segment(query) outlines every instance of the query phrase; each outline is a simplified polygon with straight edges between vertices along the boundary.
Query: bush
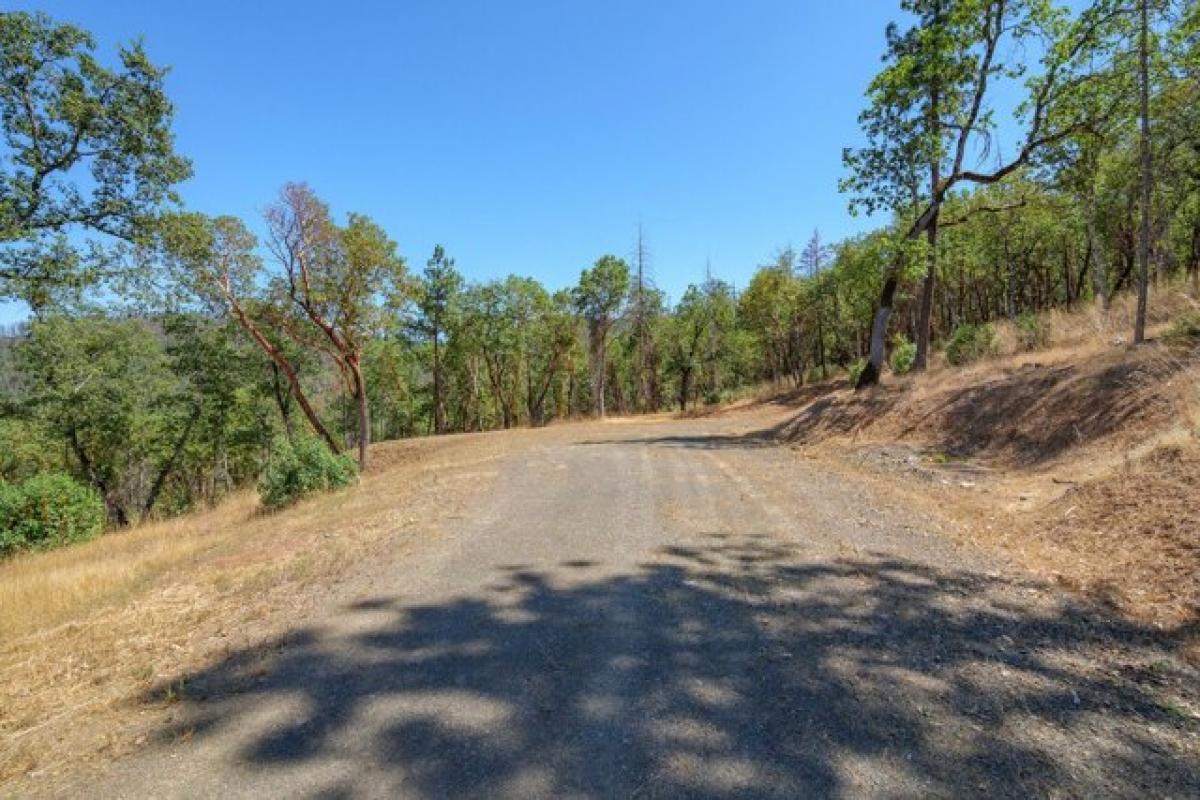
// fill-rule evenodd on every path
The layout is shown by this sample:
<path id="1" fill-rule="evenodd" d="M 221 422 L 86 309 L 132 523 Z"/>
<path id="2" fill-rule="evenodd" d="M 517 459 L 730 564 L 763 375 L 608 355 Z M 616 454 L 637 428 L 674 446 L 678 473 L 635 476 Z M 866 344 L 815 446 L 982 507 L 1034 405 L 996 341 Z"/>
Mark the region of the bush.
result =
<path id="1" fill-rule="evenodd" d="M 1184 315 L 1175 321 L 1164 335 L 1164 340 L 1169 344 L 1174 345 L 1189 346 L 1200 342 L 1200 312 L 1191 312 Z"/>
<path id="2" fill-rule="evenodd" d="M 957 366 L 967 364 L 978 360 L 994 352 L 995 346 L 995 334 L 990 324 L 974 325 L 963 324 L 956 327 L 952 333 L 946 349 L 946 357 L 949 364 Z"/>
<path id="3" fill-rule="evenodd" d="M 892 350 L 889 363 L 894 374 L 902 375 L 910 371 L 915 363 L 916 351 L 916 344 L 901 336 L 895 343 Z"/>
<path id="4" fill-rule="evenodd" d="M 355 462 L 347 455 L 335 455 L 319 439 L 304 437 L 291 442 L 285 439 L 277 440 L 273 447 L 271 459 L 260 478 L 258 488 L 263 505 L 269 509 L 277 509 L 291 504 L 306 496 L 347 486 L 353 482 L 357 473 Z"/>
<path id="5" fill-rule="evenodd" d="M 1027 312 L 1020 315 L 1016 321 L 1016 335 L 1019 348 L 1023 351 L 1032 351 L 1042 349 L 1047 346 L 1049 339 L 1049 327 L 1036 313 Z"/>
<path id="6" fill-rule="evenodd" d="M 867 364 L 867 359 L 861 358 L 850 364 L 848 368 L 849 381 L 852 386 L 856 386 L 859 378 L 862 372 L 865 368 Z"/>
<path id="7" fill-rule="evenodd" d="M 96 537 L 103 531 L 106 515 L 103 502 L 95 491 L 60 473 L 41 473 L 18 484 L 0 484 L 0 555 L 7 555 L 20 550 L 47 549 Z"/>

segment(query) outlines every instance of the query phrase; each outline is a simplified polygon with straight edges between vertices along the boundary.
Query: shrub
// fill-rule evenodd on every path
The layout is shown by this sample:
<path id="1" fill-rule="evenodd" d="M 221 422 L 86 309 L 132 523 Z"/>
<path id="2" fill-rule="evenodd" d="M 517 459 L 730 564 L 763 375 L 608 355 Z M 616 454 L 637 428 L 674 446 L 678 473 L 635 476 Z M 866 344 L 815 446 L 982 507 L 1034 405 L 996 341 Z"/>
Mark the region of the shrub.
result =
<path id="1" fill-rule="evenodd" d="M 894 374 L 902 375 L 910 371 L 915 363 L 916 351 L 916 344 L 901 336 L 893 346 L 889 363 Z"/>
<path id="2" fill-rule="evenodd" d="M 60 473 L 42 473 L 33 476 L 20 484 L 0 484 L 0 555 L 6 555 L 20 550 L 45 549 L 93 538 L 103 531 L 106 515 L 103 502 L 95 491 Z"/>
<path id="3" fill-rule="evenodd" d="M 852 386 L 857 385 L 858 380 L 863 370 L 867 364 L 867 359 L 861 358 L 850 364 L 848 368 L 849 381 Z"/>
<path id="4" fill-rule="evenodd" d="M 956 327 L 952 333 L 946 349 L 946 357 L 949 364 L 957 366 L 967 364 L 978 360 L 992 353 L 995 347 L 995 337 L 993 329 L 989 324 L 975 325 L 962 324 Z"/>
<path id="5" fill-rule="evenodd" d="M 1200 312 L 1191 312 L 1184 315 L 1175 321 L 1164 335 L 1164 340 L 1169 344 L 1187 346 L 1200 343 Z"/>
<path id="6" fill-rule="evenodd" d="M 291 504 L 306 496 L 347 486 L 354 481 L 357 473 L 355 462 L 347 455 L 334 455 L 322 441 L 305 436 L 292 442 L 285 439 L 277 440 L 273 447 L 271 459 L 260 478 L 258 488 L 263 505 L 269 509 L 277 509 Z"/>
<path id="7" fill-rule="evenodd" d="M 1024 351 L 1032 351 L 1042 349 L 1049 343 L 1049 328 L 1045 321 L 1035 313 L 1027 312 L 1020 315 L 1016 321 L 1016 335 L 1019 348 Z"/>

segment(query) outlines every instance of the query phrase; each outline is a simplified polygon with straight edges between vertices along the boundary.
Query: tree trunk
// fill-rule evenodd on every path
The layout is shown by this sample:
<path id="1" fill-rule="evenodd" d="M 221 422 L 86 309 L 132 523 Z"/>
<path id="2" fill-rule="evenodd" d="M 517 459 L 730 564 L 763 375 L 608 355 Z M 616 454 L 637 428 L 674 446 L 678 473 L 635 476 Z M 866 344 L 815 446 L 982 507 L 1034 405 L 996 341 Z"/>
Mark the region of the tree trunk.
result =
<path id="1" fill-rule="evenodd" d="M 1187 270 L 1190 284 L 1190 293 L 1193 298 L 1200 297 L 1200 222 L 1193 223 L 1191 237 L 1191 245 Z"/>
<path id="2" fill-rule="evenodd" d="M 936 277 L 937 261 L 938 222 L 939 212 L 935 212 L 926 231 L 926 236 L 929 250 L 927 272 L 923 282 L 916 340 L 916 352 L 913 366 L 913 370 L 924 370 L 927 365 L 931 331 L 931 317 Z M 935 166 L 933 173 L 936 181 L 937 171 Z"/>
<path id="3" fill-rule="evenodd" d="M 936 147 L 929 164 L 929 185 L 930 197 L 935 206 L 925 231 L 929 250 L 926 276 L 923 282 L 916 335 L 916 350 L 913 369 L 919 371 L 926 369 L 931 332 L 930 328 L 937 264 L 937 242 L 940 207 L 936 205 L 938 188 L 940 183 L 940 156 Z M 940 103 L 940 90 L 936 82 L 931 89 L 927 115 L 928 133 L 931 140 L 939 142 L 941 134 Z M 935 3 L 935 25 L 941 25 L 941 3 Z"/>
<path id="4" fill-rule="evenodd" d="M 1096 299 L 1103 310 L 1107 310 L 1110 304 L 1107 283 L 1107 268 L 1104 256 L 1104 252 L 1097 232 L 1094 187 L 1089 187 L 1084 199 L 1086 226 L 1090 252 L 1092 257 L 1093 283 Z"/>
<path id="5" fill-rule="evenodd" d="M 272 389 L 275 401 L 283 422 L 286 436 L 289 441 L 293 440 L 294 434 L 291 412 L 291 393 L 283 388 L 280 378 L 280 370 L 278 365 L 273 359 L 270 363 L 272 372 Z"/>
<path id="6" fill-rule="evenodd" d="M 1005 315 L 1011 321 L 1015 320 L 1016 314 L 1016 262 L 1010 251 L 1007 226 L 1003 230 L 1003 248 L 1005 263 Z"/>
<path id="7" fill-rule="evenodd" d="M 99 492 L 109 515 L 118 526 L 125 527 L 129 525 L 129 517 L 124 507 L 112 494 L 107 483 L 96 468 L 80 442 L 77 431 L 73 425 L 67 431 L 68 441 L 88 479 Z"/>
<path id="8" fill-rule="evenodd" d="M 1141 0 L 1140 5 L 1139 66 L 1140 114 L 1140 133 L 1139 138 L 1141 185 L 1141 208 L 1138 247 L 1138 291 L 1134 338 L 1135 345 L 1144 342 L 1149 287 L 1150 229 L 1151 204 L 1153 183 L 1149 112 L 1149 19 L 1148 0 Z"/>
<path id="9" fill-rule="evenodd" d="M 368 465 L 368 450 L 371 438 L 370 417 L 369 406 L 365 382 L 358 356 L 355 354 L 349 364 L 354 382 L 354 394 L 357 402 L 358 422 L 358 460 L 360 472 L 365 472 Z"/>
<path id="10" fill-rule="evenodd" d="M 292 394 L 301 407 L 312 428 L 325 442 L 335 454 L 340 453 L 341 449 L 319 418 L 303 391 L 296 371 L 283 355 L 251 321 L 230 293 L 226 290 L 227 296 L 236 319 L 240 324 L 284 373 L 290 385 Z"/>
<path id="11" fill-rule="evenodd" d="M 202 408 L 198 403 L 188 419 L 180 436 L 175 445 L 170 456 L 160 470 L 148 494 L 142 509 L 142 518 L 148 517 L 158 499 L 167 479 L 174 468 L 185 447 L 194 426 L 201 414 Z"/>
<path id="12" fill-rule="evenodd" d="M 602 419 L 605 417 L 606 352 L 605 341 L 605 336 L 604 332 L 598 332 L 596 336 L 595 352 L 594 357 L 595 369 L 595 407 L 598 417 Z"/>
<path id="13" fill-rule="evenodd" d="M 818 302 L 822 303 L 819 307 L 817 323 L 817 351 L 816 355 L 821 371 L 821 381 L 827 377 L 826 355 L 823 319 L 823 298 Z"/>
<path id="14" fill-rule="evenodd" d="M 881 375 L 888 323 L 892 312 L 902 264 L 901 256 L 897 255 L 888 267 L 878 306 L 870 332 L 867 362 L 855 385 L 856 391 L 878 383 Z M 918 218 L 913 223 L 906 233 L 905 239 L 911 241 L 920 235 L 926 228 L 940 207 L 943 197 L 937 194 Z"/>
<path id="15" fill-rule="evenodd" d="M 435 330 L 432 337 L 433 353 L 434 425 L 434 432 L 439 435 L 445 432 L 445 411 L 443 403 L 443 393 L 439 344 L 439 332 Z"/>
<path id="16" fill-rule="evenodd" d="M 871 330 L 867 361 L 855 385 L 856 391 L 878 383 L 880 377 L 883 362 L 886 334 L 898 281 L 899 264 L 895 264 L 886 277 L 879 306 L 875 314 Z"/>

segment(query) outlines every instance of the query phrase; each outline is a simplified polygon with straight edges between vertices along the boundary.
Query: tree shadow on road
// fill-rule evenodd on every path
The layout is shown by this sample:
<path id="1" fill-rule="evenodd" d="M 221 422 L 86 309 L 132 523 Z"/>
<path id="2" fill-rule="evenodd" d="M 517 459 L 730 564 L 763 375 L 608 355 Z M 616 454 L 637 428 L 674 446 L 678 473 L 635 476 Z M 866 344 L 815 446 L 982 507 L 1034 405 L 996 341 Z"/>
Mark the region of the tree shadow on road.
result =
<path id="1" fill-rule="evenodd" d="M 341 763 L 329 785 L 309 785 L 314 796 L 395 795 L 431 797 L 596 797 L 1045 796 L 1197 796 L 1196 719 L 1177 710 L 1175 691 L 1196 675 L 1172 656 L 1170 638 L 994 577 L 870 555 L 828 563 L 806 560 L 803 550 L 762 535 L 710 534 L 694 543 L 665 548 L 635 571 L 615 573 L 591 562 L 502 568 L 493 584 L 447 602 L 414 605 L 401 594 L 362 601 L 345 610 L 346 625 L 302 630 L 265 648 L 240 652 L 186 680 L 187 720 L 166 737 L 190 731 L 194 742 L 237 733 L 233 759 L 239 767 L 266 772 L 322 762 Z M 276 700 L 291 709 L 282 720 L 259 723 L 259 712 Z M 1120 665 L 1140 665 L 1137 675 L 1123 674 Z M 263 675 L 263 652 L 275 654 Z"/>

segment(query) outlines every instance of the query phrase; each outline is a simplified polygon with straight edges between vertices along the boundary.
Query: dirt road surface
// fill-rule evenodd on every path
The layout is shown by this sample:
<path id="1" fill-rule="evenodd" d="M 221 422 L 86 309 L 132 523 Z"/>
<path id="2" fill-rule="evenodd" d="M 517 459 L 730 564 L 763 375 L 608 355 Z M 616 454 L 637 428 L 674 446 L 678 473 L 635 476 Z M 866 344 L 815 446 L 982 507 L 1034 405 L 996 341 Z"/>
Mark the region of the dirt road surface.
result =
<path id="1" fill-rule="evenodd" d="M 390 562 L 373 565 L 352 596 L 330 595 L 327 610 L 262 651 L 237 655 L 187 680 L 180 720 L 142 752 L 59 792 L 104 797 L 312 798 L 869 797 L 1200 797 L 1200 726 L 1183 704 L 1197 676 L 1155 632 L 1126 623 L 939 534 L 938 523 L 762 437 L 753 414 L 715 419 L 574 425 L 521 434 L 520 445 L 498 455 L 461 512 L 444 518 L 441 534 Z"/>

